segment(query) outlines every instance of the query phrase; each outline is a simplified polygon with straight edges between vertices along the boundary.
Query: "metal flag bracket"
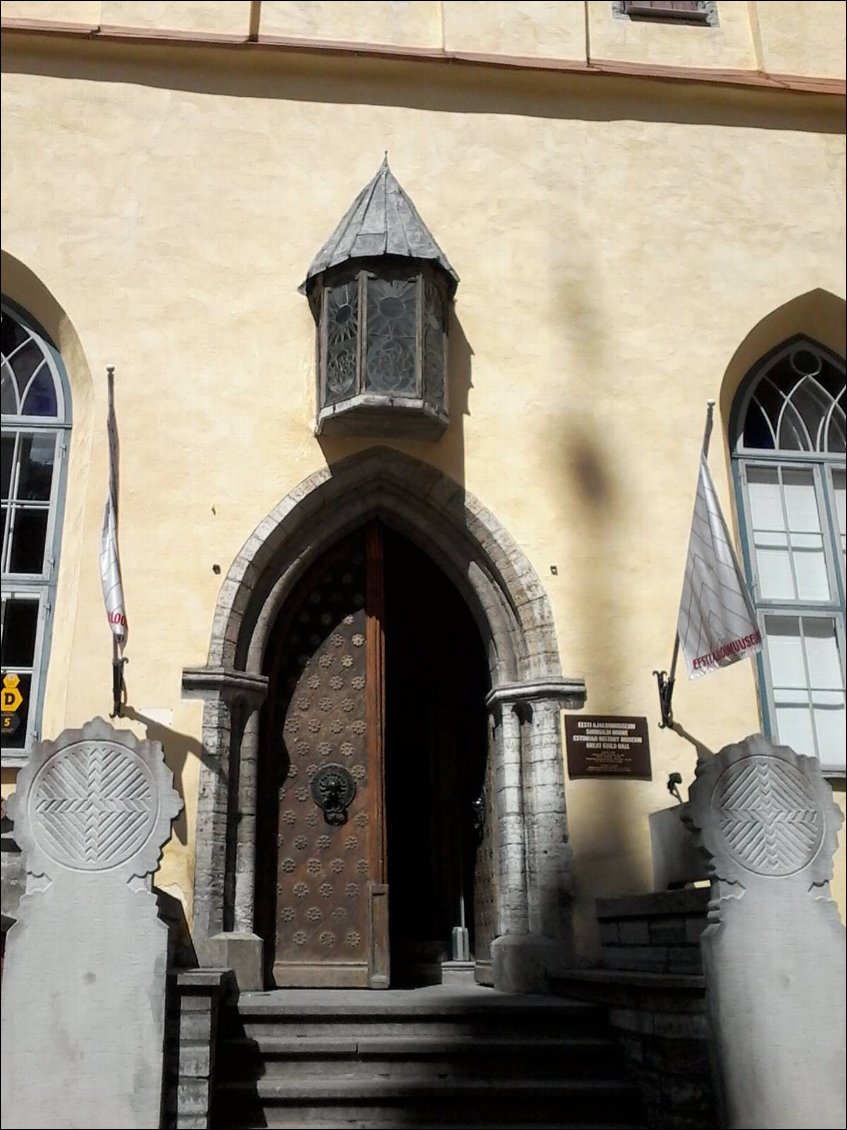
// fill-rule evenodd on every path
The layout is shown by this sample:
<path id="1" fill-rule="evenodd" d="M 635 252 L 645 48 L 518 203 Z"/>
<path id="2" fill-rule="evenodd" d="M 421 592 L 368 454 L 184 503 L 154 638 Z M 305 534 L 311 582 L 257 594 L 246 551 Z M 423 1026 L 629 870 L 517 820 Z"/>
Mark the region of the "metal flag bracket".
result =
<path id="1" fill-rule="evenodd" d="M 667 672 L 654 670 L 653 675 L 657 678 L 661 715 L 661 719 L 659 723 L 659 728 L 672 728 L 673 722 L 672 701 L 675 678 L 669 677 Z"/>
<path id="2" fill-rule="evenodd" d="M 122 717 L 122 707 L 126 704 L 127 698 L 127 690 L 124 678 L 123 669 L 125 664 L 129 662 L 128 657 L 122 657 L 113 659 L 113 678 L 112 682 L 113 702 L 113 711 L 109 714 L 110 718 Z"/>

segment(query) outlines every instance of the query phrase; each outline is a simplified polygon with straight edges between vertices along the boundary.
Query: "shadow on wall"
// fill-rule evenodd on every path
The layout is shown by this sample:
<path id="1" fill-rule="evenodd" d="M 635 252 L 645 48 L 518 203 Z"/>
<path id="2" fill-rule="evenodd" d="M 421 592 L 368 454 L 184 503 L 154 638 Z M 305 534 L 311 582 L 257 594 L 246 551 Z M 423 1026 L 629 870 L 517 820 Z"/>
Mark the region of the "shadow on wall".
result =
<path id="1" fill-rule="evenodd" d="M 352 437 L 322 435 L 317 438 L 328 466 L 332 466 L 349 455 L 358 453 L 376 444 L 392 446 L 436 467 L 461 486 L 465 486 L 465 456 L 464 417 L 470 415 L 470 391 L 473 387 L 472 364 L 474 353 L 456 314 L 455 306 L 451 305 L 449 314 L 447 371 L 449 375 L 447 393 L 449 425 L 438 443 L 396 440 L 390 436 Z"/>
<path id="2" fill-rule="evenodd" d="M 166 764 L 174 773 L 174 786 L 183 801 L 183 806 L 172 827 L 172 834 L 184 847 L 188 841 L 186 810 L 185 803 L 184 771 L 190 755 L 200 761 L 206 760 L 202 745 L 197 739 L 174 730 L 140 713 L 130 705 L 123 705 L 121 718 L 140 723 L 146 728 L 145 738 L 162 744 Z M 113 724 L 120 725 L 120 719 L 115 719 Z"/>
<path id="3" fill-rule="evenodd" d="M 732 89 L 676 86 L 673 98 L 663 97 L 661 84 L 646 81 L 634 86 L 629 77 L 534 72 L 500 71 L 495 82 L 476 68 L 421 61 L 364 60 L 356 57 L 323 57 L 317 67 L 313 59 L 284 51 L 228 50 L 223 68 L 220 48 L 191 46 L 191 66 L 186 66 L 186 48 L 179 46 L 125 44 L 76 40 L 73 53 L 61 54 L 43 46 L 21 45 L 10 36 L 3 67 L 6 72 L 142 86 L 171 91 L 186 91 L 260 100 L 275 99 L 327 105 L 346 104 L 374 107 L 388 106 L 452 114 L 489 114 L 559 120 L 701 123 L 740 128 L 842 133 L 843 127 L 838 100 L 827 96 L 798 98 L 790 93 L 782 98 L 776 92 L 743 99 Z"/>

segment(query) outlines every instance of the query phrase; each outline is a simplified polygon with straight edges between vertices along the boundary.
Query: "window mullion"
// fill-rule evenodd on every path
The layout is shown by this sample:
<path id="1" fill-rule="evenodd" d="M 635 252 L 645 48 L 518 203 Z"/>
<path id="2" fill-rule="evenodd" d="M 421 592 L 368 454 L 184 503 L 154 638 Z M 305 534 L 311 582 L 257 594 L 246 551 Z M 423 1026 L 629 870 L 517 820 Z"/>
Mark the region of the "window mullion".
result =
<path id="1" fill-rule="evenodd" d="M 792 536 L 785 496 L 785 489 L 783 475 L 783 466 L 779 465 L 777 469 L 781 508 L 788 552 L 788 556 L 795 601 L 800 601 L 799 586 L 794 558 Z"/>

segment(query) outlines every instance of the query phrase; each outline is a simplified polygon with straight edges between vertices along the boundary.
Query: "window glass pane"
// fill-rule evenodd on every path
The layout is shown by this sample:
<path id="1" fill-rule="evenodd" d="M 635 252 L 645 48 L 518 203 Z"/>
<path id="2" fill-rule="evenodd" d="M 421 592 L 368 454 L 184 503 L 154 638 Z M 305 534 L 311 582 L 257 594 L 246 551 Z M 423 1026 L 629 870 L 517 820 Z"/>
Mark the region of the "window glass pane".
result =
<path id="1" fill-rule="evenodd" d="M 2 667 L 16 670 L 23 667 L 32 668 L 34 658 L 39 604 L 37 599 L 23 599 L 11 598 L 4 602 L 3 613 L 2 652 Z"/>
<path id="2" fill-rule="evenodd" d="M 11 366 L 18 391 L 18 396 L 22 400 L 32 376 L 44 359 L 44 355 L 40 346 L 33 338 L 29 337 L 28 341 L 6 359 Z"/>
<path id="3" fill-rule="evenodd" d="M 816 752 L 811 712 L 808 706 L 798 707 L 776 705 L 777 742 L 790 746 L 795 752 L 808 756 L 815 756 Z"/>
<path id="4" fill-rule="evenodd" d="M 31 509 L 21 508 L 16 510 L 13 516 L 12 545 L 10 559 L 10 571 L 16 574 L 32 574 L 39 575 L 43 573 L 45 540 L 49 513 L 47 509 Z"/>
<path id="5" fill-rule="evenodd" d="M 57 413 L 57 407 L 55 387 L 53 377 L 49 367 L 45 361 L 27 390 L 22 407 L 22 416 L 42 416 L 55 417 Z"/>
<path id="6" fill-rule="evenodd" d="M 804 617 L 802 623 L 808 667 L 810 684 L 814 689 L 843 689 L 840 658 L 834 620 L 821 617 Z"/>
<path id="7" fill-rule="evenodd" d="M 759 576 L 759 596 L 763 599 L 784 599 L 793 600 L 795 596 L 795 586 L 788 549 L 781 550 L 756 547 L 756 558 Z"/>
<path id="8" fill-rule="evenodd" d="M 14 380 L 11 369 L 5 361 L 2 361 L 2 375 L 0 379 L 0 412 L 4 415 L 18 415 L 18 402 Z"/>
<path id="9" fill-rule="evenodd" d="M 840 541 L 842 556 L 847 550 L 847 516 L 845 512 L 845 481 L 847 477 L 843 469 L 832 469 L 832 477 L 834 500 L 834 506 L 836 517 L 837 531 Z"/>
<path id="10" fill-rule="evenodd" d="M 827 572 L 826 553 L 813 471 L 809 468 L 777 467 L 746 467 L 756 564 L 759 577 L 757 595 L 760 599 L 818 601 L 829 600 L 831 596 L 830 580 Z M 787 539 L 783 531 L 789 531 Z"/>
<path id="11" fill-rule="evenodd" d="M 56 440 L 55 433 L 47 432 L 21 436 L 19 460 L 20 470 L 16 495 L 19 500 L 34 501 L 46 501 L 50 498 Z"/>
<path id="12" fill-rule="evenodd" d="M 29 716 L 32 679 L 32 674 L 22 672 L 19 676 L 18 691 L 22 694 L 23 702 L 15 713 L 15 717 L 20 721 L 14 734 L 3 734 L 3 750 L 19 750 L 25 748 Z M 4 667 L 1 674 L 5 676 L 7 672 Z"/>
<path id="13" fill-rule="evenodd" d="M 417 389 L 415 348 L 416 340 L 416 284 L 414 280 L 368 279 L 367 304 L 367 363 L 366 386 L 376 391 L 401 395 L 414 395 Z"/>
<path id="14" fill-rule="evenodd" d="M 812 469 L 783 468 L 782 474 L 784 497 L 789 529 L 798 532 L 820 532 L 821 528 Z"/>
<path id="15" fill-rule="evenodd" d="M 805 688 L 807 684 L 799 617 L 767 616 L 765 620 L 766 643 L 774 692 L 779 688 Z"/>
<path id="16" fill-rule="evenodd" d="M 783 530 L 785 526 L 779 483 L 779 473 L 777 468 L 746 466 L 752 526 L 754 530 Z"/>
<path id="17" fill-rule="evenodd" d="M 2 436 L 2 498 L 5 502 L 9 497 L 9 493 L 14 455 L 15 435 L 11 433 Z"/>
<path id="18" fill-rule="evenodd" d="M 830 588 L 822 539 L 817 537 L 815 546 L 807 548 L 796 548 L 792 556 L 796 577 L 798 599 L 809 601 L 828 600 L 830 595 Z"/>
<path id="19" fill-rule="evenodd" d="M 817 737 L 819 758 L 827 765 L 832 766 L 845 765 L 845 698 L 843 693 L 830 693 L 824 697 L 823 692 L 819 692 L 815 697 L 814 721 Z"/>

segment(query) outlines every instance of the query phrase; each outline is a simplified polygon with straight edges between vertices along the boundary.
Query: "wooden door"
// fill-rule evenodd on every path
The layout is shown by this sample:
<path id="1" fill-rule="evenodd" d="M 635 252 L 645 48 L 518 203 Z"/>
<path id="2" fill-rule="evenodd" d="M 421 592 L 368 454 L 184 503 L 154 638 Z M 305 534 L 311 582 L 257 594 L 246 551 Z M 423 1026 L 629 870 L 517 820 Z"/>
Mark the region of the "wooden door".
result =
<path id="1" fill-rule="evenodd" d="M 283 762 L 278 799 L 276 873 L 274 980 L 278 986 L 387 987 L 389 982 L 388 924 L 384 820 L 383 723 L 384 707 L 382 536 L 376 523 L 339 546 L 318 565 L 293 595 L 280 630 L 273 684 L 279 689 L 270 713 L 270 725 L 281 735 L 280 752 Z"/>

